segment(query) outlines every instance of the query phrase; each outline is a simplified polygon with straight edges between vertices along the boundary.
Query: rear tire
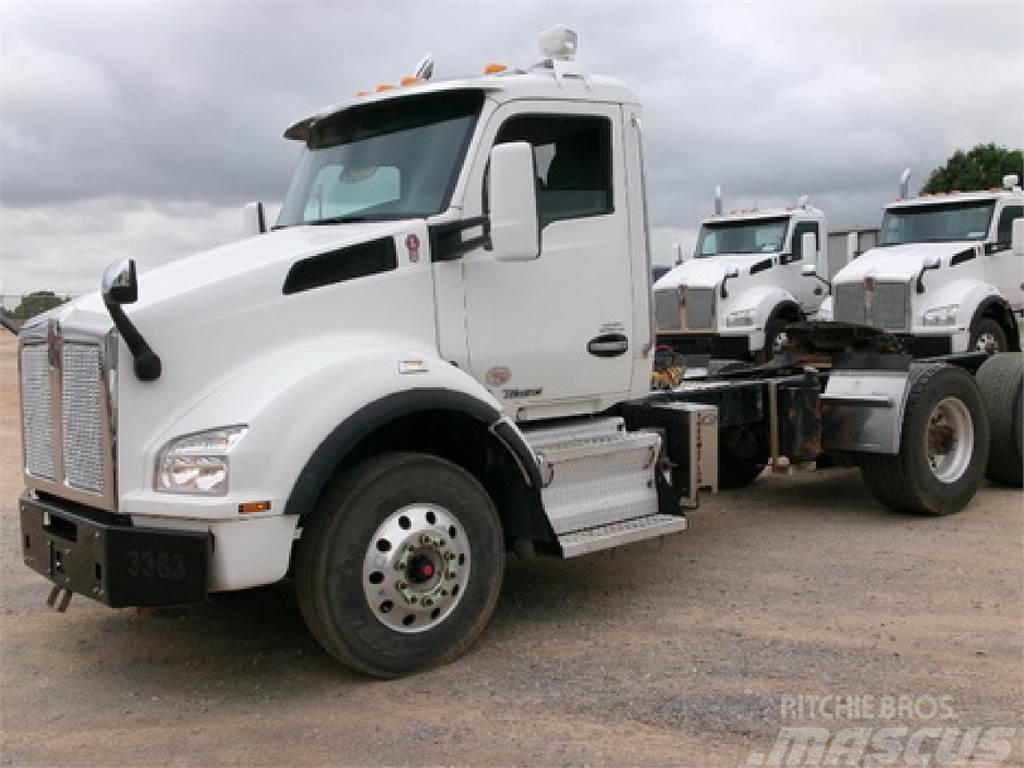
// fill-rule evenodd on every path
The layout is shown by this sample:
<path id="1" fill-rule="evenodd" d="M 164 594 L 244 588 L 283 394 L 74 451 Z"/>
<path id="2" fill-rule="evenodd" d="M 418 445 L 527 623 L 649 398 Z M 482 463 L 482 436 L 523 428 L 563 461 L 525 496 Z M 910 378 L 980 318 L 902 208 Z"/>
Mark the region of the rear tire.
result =
<path id="1" fill-rule="evenodd" d="M 1020 487 L 1024 484 L 1024 447 L 1022 443 L 1022 422 L 1024 418 L 1024 353 L 1010 353 L 993 356 L 984 362 L 976 374 L 976 380 L 980 389 L 987 414 L 990 428 L 990 451 L 985 475 L 989 480 L 1003 484 Z"/>
<path id="2" fill-rule="evenodd" d="M 310 632 L 328 653 L 351 667 L 376 677 L 397 677 L 451 660 L 466 651 L 484 628 L 495 607 L 503 575 L 504 543 L 500 522 L 493 503 L 479 482 L 462 468 L 433 456 L 404 453 L 374 457 L 354 467 L 333 483 L 303 529 L 296 551 L 296 588 L 299 605 Z"/>
<path id="3" fill-rule="evenodd" d="M 898 511 L 932 515 L 946 515 L 956 513 L 969 503 L 980 484 L 988 456 L 989 444 L 988 421 L 979 388 L 970 375 L 962 369 L 941 364 L 930 364 L 911 367 L 908 384 L 909 389 L 901 432 L 900 452 L 896 455 L 859 454 L 857 458 L 866 484 L 874 497 L 885 506 Z"/>
<path id="4" fill-rule="evenodd" d="M 982 317 L 974 325 L 971 330 L 968 351 L 987 351 L 991 345 L 994 353 L 1001 353 L 1009 350 L 1006 331 L 995 319 L 988 317 Z"/>

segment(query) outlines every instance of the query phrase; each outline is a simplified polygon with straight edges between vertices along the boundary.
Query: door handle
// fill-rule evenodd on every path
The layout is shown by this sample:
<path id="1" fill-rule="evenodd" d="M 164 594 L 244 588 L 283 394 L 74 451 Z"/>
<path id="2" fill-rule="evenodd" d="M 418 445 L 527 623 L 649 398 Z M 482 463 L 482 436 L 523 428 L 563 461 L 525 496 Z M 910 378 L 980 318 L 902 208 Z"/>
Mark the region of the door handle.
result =
<path id="1" fill-rule="evenodd" d="M 600 335 L 590 340 L 587 346 L 587 351 L 591 354 L 598 357 L 615 357 L 624 354 L 628 349 L 628 339 L 624 334 L 618 333 L 609 333 Z"/>

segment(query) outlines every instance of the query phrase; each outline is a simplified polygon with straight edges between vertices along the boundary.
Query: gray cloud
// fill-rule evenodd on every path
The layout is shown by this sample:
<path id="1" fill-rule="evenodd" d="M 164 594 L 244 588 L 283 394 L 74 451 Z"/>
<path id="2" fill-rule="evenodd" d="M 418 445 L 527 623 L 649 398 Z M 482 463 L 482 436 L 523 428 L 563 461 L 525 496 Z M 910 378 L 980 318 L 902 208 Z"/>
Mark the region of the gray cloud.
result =
<path id="1" fill-rule="evenodd" d="M 652 220 L 657 227 L 690 232 L 710 209 L 713 185 L 724 185 L 728 207 L 787 203 L 806 193 L 839 226 L 875 224 L 903 166 L 913 165 L 918 183 L 954 149 L 988 141 L 1018 146 L 1024 131 L 1024 81 L 1019 64 L 1021 13 L 1018 3 L 623 3 L 469 3 L 5 3 L 0 10 L 0 257 L 7 292 L 49 285 L 68 291 L 90 286 L 104 263 L 123 251 L 152 264 L 232 237 L 239 231 L 238 205 L 249 199 L 280 200 L 299 149 L 279 136 L 290 121 L 380 82 L 396 82 L 426 50 L 435 53 L 437 78 L 477 72 L 488 60 L 527 64 L 536 59 L 535 33 L 564 21 L 580 31 L 581 58 L 593 71 L 614 74 L 631 84 L 645 104 Z M 659 259 L 675 236 L 670 233 L 658 237 Z"/>

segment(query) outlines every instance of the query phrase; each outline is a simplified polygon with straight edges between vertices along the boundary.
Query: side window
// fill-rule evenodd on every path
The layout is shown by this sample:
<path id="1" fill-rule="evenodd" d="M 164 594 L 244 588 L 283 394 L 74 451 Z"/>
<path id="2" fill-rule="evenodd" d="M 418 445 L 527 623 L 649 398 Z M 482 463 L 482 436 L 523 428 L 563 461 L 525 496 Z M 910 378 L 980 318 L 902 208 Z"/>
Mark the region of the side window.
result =
<path id="1" fill-rule="evenodd" d="M 596 117 L 524 115 L 512 118 L 502 125 L 495 143 L 526 141 L 534 147 L 538 204 L 541 227 L 554 221 L 611 213 L 614 209 L 611 164 L 611 125 L 607 118 Z"/>
<path id="2" fill-rule="evenodd" d="M 1015 205 L 1005 207 L 1001 213 L 998 221 L 996 242 L 1007 245 L 1011 242 L 1012 232 L 1012 223 L 1015 219 L 1024 217 L 1024 206 Z"/>
<path id="3" fill-rule="evenodd" d="M 792 261 L 798 261 L 803 258 L 802 249 L 802 238 L 805 233 L 812 232 L 815 236 L 815 248 L 820 250 L 820 239 L 819 228 L 817 224 L 810 222 L 802 222 L 795 227 L 791 241 Z"/>

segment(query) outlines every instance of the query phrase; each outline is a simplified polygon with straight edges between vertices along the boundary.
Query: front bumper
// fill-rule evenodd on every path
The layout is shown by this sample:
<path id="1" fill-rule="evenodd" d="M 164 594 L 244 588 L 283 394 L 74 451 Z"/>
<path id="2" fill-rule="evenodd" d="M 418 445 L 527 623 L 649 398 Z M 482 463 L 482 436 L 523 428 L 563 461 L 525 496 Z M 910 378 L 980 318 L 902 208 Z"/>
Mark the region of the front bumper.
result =
<path id="1" fill-rule="evenodd" d="M 24 563 L 57 586 L 100 601 L 112 607 L 170 605 L 204 600 L 207 593 L 207 575 L 212 536 L 206 531 L 185 531 L 135 527 L 114 517 L 79 507 L 73 510 L 24 494 L 19 502 Z"/>
<path id="2" fill-rule="evenodd" d="M 658 335 L 658 343 L 669 346 L 677 353 L 685 355 L 696 354 L 707 354 L 714 358 L 738 359 L 751 357 L 750 336 L 735 336 L 680 334 L 663 333 Z"/>

